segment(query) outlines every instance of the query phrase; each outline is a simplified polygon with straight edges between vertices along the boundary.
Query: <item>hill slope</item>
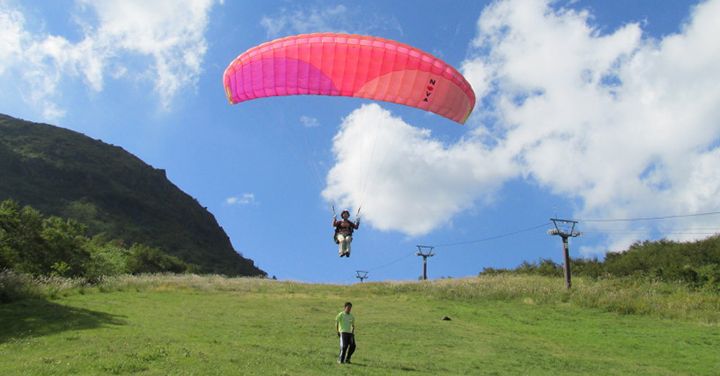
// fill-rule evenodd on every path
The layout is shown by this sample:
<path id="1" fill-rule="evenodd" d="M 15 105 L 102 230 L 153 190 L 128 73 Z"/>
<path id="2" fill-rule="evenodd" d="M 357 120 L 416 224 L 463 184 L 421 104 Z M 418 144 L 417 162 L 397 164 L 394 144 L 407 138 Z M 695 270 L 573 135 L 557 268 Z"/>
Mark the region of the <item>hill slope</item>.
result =
<path id="1" fill-rule="evenodd" d="M 579 279 L 573 292 L 566 292 L 561 278 L 501 276 L 461 280 L 396 283 L 366 283 L 349 286 L 302 284 L 258 279 L 181 276 L 114 277 L 101 287 L 55 293 L 55 300 L 30 299 L 1 306 L 0 365 L 4 375 L 125 374 L 162 375 L 586 375 L 720 375 L 717 295 L 691 291 L 669 284 L 627 285 L 619 281 L 594 281 Z M 335 316 L 345 301 L 352 300 L 357 326 L 357 350 L 348 366 L 336 364 L 338 341 L 333 329 Z M 642 299 L 657 313 L 685 310 L 681 318 L 661 318 L 653 314 L 617 314 L 617 308 L 634 306 Z M 583 299 L 595 300 L 604 307 L 588 308 Z"/>
<path id="2" fill-rule="evenodd" d="M 210 212 L 168 180 L 163 170 L 155 169 L 120 147 L 109 145 L 76 132 L 45 124 L 32 123 L 0 114 L 0 200 L 11 198 L 25 205 L 30 205 L 48 214 L 73 218 L 87 225 L 91 234 L 106 233 L 109 237 L 120 239 L 129 244 L 137 242 L 157 247 L 186 261 L 200 266 L 202 271 L 232 275 L 266 275 L 251 260 L 244 258 L 234 250 L 227 235 Z"/>

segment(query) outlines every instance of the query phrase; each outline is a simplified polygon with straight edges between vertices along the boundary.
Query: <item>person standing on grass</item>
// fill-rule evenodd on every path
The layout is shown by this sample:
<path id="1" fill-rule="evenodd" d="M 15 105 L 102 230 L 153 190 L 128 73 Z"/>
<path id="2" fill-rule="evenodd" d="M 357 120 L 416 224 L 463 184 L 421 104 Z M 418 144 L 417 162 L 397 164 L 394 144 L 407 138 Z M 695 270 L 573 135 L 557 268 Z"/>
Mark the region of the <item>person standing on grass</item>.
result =
<path id="1" fill-rule="evenodd" d="M 355 321 L 354 316 L 350 313 L 352 308 L 352 302 L 346 302 L 343 310 L 336 317 L 336 329 L 338 336 L 340 339 L 340 354 L 337 362 L 340 364 L 344 363 L 351 364 L 351 357 L 354 352 L 356 347 L 354 335 L 355 325 Z"/>

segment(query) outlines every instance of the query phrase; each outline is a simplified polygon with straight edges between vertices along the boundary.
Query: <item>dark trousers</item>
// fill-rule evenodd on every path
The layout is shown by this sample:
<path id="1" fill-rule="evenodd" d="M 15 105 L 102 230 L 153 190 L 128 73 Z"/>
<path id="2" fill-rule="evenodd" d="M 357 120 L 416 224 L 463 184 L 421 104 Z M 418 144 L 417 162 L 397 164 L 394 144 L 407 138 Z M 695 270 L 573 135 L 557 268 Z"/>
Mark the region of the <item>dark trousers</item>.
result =
<path id="1" fill-rule="evenodd" d="M 342 332 L 340 338 L 340 353 L 339 360 L 342 362 L 350 361 L 351 357 L 354 352 L 356 347 L 354 335 L 353 333 L 346 333 Z"/>

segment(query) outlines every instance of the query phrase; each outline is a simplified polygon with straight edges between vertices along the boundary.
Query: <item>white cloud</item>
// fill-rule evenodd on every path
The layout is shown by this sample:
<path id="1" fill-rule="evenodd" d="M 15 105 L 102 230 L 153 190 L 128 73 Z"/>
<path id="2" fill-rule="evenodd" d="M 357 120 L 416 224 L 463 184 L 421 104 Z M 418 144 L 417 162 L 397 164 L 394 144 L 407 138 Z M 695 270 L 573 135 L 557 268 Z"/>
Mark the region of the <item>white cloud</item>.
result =
<path id="1" fill-rule="evenodd" d="M 237 205 L 241 206 L 255 204 L 256 202 L 254 193 L 244 193 L 240 196 L 235 196 L 229 197 L 224 201 L 228 205 Z"/>
<path id="2" fill-rule="evenodd" d="M 317 127 L 320 125 L 318 119 L 313 117 L 303 115 L 303 116 L 300 117 L 300 122 L 304 127 L 308 128 L 312 128 Z"/>
<path id="3" fill-rule="evenodd" d="M 207 48 L 204 34 L 208 21 L 208 14 L 215 0 L 156 1 L 146 2 L 137 0 L 127 1 L 96 1 L 78 0 L 77 14 L 72 14 L 82 32 L 82 38 L 74 43 L 60 35 L 49 35 L 43 32 L 26 29 L 25 19 L 21 11 L 0 2 L 0 74 L 18 74 L 22 79 L 20 86 L 27 102 L 35 104 L 41 109 L 52 109 L 44 114 L 48 118 L 61 116 L 64 112 L 56 103 L 61 94 L 58 89 L 63 80 L 80 77 L 91 90 L 98 92 L 102 90 L 107 75 L 115 79 L 125 77 L 151 81 L 164 109 L 169 109 L 172 100 L 180 90 L 195 84 L 201 71 L 201 64 Z M 125 62 L 140 58 L 141 63 L 135 65 L 134 71 Z"/>
<path id="4" fill-rule="evenodd" d="M 412 235 L 425 233 L 450 220 L 454 214 L 484 200 L 506 180 L 519 176 L 560 196 L 580 202 L 576 217 L 627 218 L 720 210 L 720 141 L 720 45 L 714 36 L 720 35 L 720 0 L 707 1 L 696 7 L 680 32 L 658 40 L 644 36 L 640 24 L 631 23 L 604 34 L 588 12 L 554 7 L 546 0 L 511 0 L 495 2 L 484 10 L 478 21 L 478 34 L 472 44 L 470 56 L 461 67 L 481 99 L 471 122 L 478 126 L 462 141 L 454 145 L 443 145 L 431 138 L 428 132 L 415 129 L 375 106 L 365 106 L 349 115 L 335 139 L 336 164 L 329 174 L 325 198 L 356 206 L 367 200 L 365 214 L 377 228 L 399 230 Z M 655 232 L 676 239 L 696 238 L 693 229 L 720 225 L 718 216 L 649 223 L 615 225 L 614 230 L 584 222 L 582 230 L 597 230 L 608 234 L 607 243 L 585 251 L 591 253 L 601 249 L 619 250 L 636 239 Z M 384 132 L 378 147 L 389 162 L 382 164 L 368 157 L 367 139 L 381 123 Z M 362 194 L 362 173 L 368 169 L 375 174 L 366 194 Z"/>
<path id="5" fill-rule="evenodd" d="M 266 31 L 268 38 L 275 38 L 280 36 L 301 33 L 324 32 L 335 32 L 368 34 L 374 31 L 383 31 L 390 30 L 402 33 L 402 29 L 396 18 L 389 16 L 367 12 L 355 7 L 349 8 L 343 5 L 309 7 L 305 5 L 289 8 L 283 8 L 273 15 L 262 16 L 260 23 Z"/>
<path id="6" fill-rule="evenodd" d="M 322 195 L 329 201 L 339 203 L 339 207 L 362 207 L 363 216 L 373 227 L 383 230 L 398 230 L 411 235 L 420 235 L 448 222 L 453 215 L 472 206 L 476 200 L 487 200 L 498 187 L 496 183 L 508 177 L 509 166 L 506 161 L 498 160 L 476 139 L 463 141 L 449 146 L 432 139 L 430 130 L 414 128 L 374 103 L 357 109 L 344 119 L 339 132 L 335 137 L 333 149 L 337 162 L 327 175 L 327 186 Z"/>
<path id="7" fill-rule="evenodd" d="M 0 3 L 0 75 L 11 65 L 16 63 L 17 56 L 21 50 L 23 33 L 22 27 L 23 19 L 21 14 L 17 11 L 5 10 L 2 7 L 2 3 Z"/>
<path id="8" fill-rule="evenodd" d="M 307 9 L 306 8 L 291 10 L 283 9 L 279 14 L 272 17 L 268 16 L 263 16 L 260 23 L 266 30 L 269 37 L 276 37 L 287 31 L 291 31 L 299 33 L 304 33 L 320 31 L 331 31 L 346 32 L 338 19 L 343 17 L 347 12 L 347 8 L 343 5 L 339 5 L 332 7 L 322 7 Z"/>
<path id="9" fill-rule="evenodd" d="M 720 25 L 712 20 L 720 16 L 720 1 L 709 1 L 695 8 L 691 19 L 680 33 L 658 40 L 644 38 L 639 24 L 628 24 L 604 36 L 592 25 L 590 13 L 552 8 L 542 0 L 514 0 L 495 3 L 484 11 L 478 22 L 478 35 L 473 43 L 476 55 L 463 64 L 472 82 L 486 82 L 491 93 L 486 98 L 497 121 L 498 147 L 492 151 L 517 161 L 523 175 L 558 194 L 580 198 L 584 205 L 576 214 L 581 217 L 629 217 L 717 210 L 720 204 L 711 197 L 720 193 L 720 176 L 716 167 L 720 161 L 720 150 L 716 147 L 720 132 L 720 88 L 714 84 L 720 80 L 720 46 L 710 35 L 720 35 Z M 691 228 L 695 223 L 684 220 L 655 229 L 669 235 L 673 230 Z M 607 248 L 621 249 L 634 239 L 611 234 Z M 690 238 L 694 235 L 673 234 L 672 238 Z"/>

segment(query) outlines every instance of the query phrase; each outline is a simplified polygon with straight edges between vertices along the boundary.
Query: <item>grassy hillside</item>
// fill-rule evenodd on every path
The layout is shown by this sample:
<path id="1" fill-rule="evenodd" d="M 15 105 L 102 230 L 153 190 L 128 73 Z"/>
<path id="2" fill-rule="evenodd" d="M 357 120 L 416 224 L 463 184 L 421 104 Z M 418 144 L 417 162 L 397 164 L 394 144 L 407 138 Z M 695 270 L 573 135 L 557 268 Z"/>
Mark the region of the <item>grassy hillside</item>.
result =
<path id="1" fill-rule="evenodd" d="M 99 374 L 202 375 L 361 375 L 602 374 L 720 375 L 720 326 L 720 296 L 669 284 L 627 285 L 615 280 L 615 286 L 578 277 L 575 290 L 566 293 L 559 279 L 535 276 L 489 276 L 473 279 L 399 283 L 367 283 L 350 286 L 318 285 L 251 279 L 187 276 L 116 277 L 97 287 L 85 288 L 70 280 L 50 280 L 35 285 L 37 293 L 54 299 L 29 299 L 0 306 L 0 355 L 0 369 L 7 375 Z M 357 321 L 357 350 L 353 365 L 336 365 L 337 340 L 332 319 L 346 300 L 352 300 Z M 452 321 L 440 320 L 447 315 Z"/>
<path id="2" fill-rule="evenodd" d="M 105 233 L 111 238 L 122 239 L 126 244 L 141 243 L 159 248 L 192 264 L 199 265 L 203 272 L 231 275 L 264 275 L 263 271 L 253 265 L 253 261 L 240 256 L 233 248 L 227 235 L 210 212 L 168 180 L 163 170 L 155 169 L 121 148 L 103 143 L 73 131 L 44 124 L 31 123 L 0 114 L 0 200 L 13 199 L 24 205 L 29 205 L 46 214 L 75 219 L 88 226 L 91 234 Z"/>

